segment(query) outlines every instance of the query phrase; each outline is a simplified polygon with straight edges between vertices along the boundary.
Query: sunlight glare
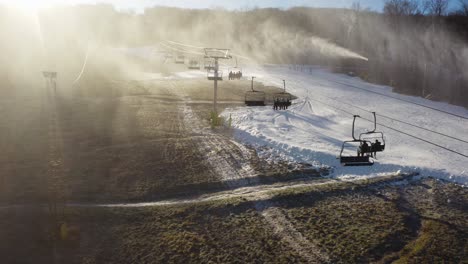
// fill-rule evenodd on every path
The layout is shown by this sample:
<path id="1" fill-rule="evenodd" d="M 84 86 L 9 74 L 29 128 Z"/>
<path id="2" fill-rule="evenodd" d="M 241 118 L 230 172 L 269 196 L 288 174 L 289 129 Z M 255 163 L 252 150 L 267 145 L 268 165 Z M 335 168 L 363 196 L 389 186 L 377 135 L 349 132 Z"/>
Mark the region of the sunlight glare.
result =
<path id="1" fill-rule="evenodd" d="M 0 0 L 0 5 L 5 5 L 21 9 L 28 12 L 29 13 L 35 13 L 40 9 L 47 8 L 56 5 L 61 4 L 65 4 L 68 2 L 64 0 L 36 0 L 38 1 L 32 0 L 24 0 L 10 1 Z"/>

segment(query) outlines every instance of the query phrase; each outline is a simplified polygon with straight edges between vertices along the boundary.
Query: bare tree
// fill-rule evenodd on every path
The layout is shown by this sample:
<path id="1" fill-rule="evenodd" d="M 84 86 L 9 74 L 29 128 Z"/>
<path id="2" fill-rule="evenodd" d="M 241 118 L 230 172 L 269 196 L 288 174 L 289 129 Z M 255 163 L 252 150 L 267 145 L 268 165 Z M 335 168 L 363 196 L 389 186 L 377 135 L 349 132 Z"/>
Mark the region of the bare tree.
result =
<path id="1" fill-rule="evenodd" d="M 421 13 L 421 12 L 418 1 L 416 0 L 386 0 L 385 2 L 384 9 L 384 13 L 388 15 L 397 16 L 412 15 L 416 15 Z"/>
<path id="2" fill-rule="evenodd" d="M 358 1 L 356 1 L 352 3 L 351 6 L 351 10 L 353 10 L 357 12 L 361 11 L 362 9 L 361 3 Z"/>
<path id="3" fill-rule="evenodd" d="M 447 14 L 450 0 L 426 0 L 424 3 L 424 8 L 428 13 L 429 14 L 435 16 L 442 16 Z"/>
<path id="4" fill-rule="evenodd" d="M 459 0 L 460 5 L 460 9 L 459 12 L 461 15 L 468 16 L 468 0 Z"/>

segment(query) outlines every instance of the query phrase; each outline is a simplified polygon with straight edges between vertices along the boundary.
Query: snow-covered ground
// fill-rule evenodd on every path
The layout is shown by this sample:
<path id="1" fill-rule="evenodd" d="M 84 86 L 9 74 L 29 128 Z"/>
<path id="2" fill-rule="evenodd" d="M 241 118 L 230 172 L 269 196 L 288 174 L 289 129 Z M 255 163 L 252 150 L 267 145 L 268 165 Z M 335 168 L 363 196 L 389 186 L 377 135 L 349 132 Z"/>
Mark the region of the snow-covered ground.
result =
<path id="1" fill-rule="evenodd" d="M 372 121 L 372 114 L 363 110 L 373 111 L 377 113 L 468 141 L 468 120 L 351 87 L 347 85 L 359 87 L 467 117 L 468 112 L 465 108 L 414 97 L 392 93 L 391 88 L 367 83 L 359 79 L 339 74 L 334 74 L 322 69 L 315 68 L 310 72 L 301 72 L 290 70 L 287 66 L 244 67 L 244 74 L 256 76 L 258 80 L 267 85 L 282 87 L 282 79 L 286 80 L 288 91 L 298 97 L 288 111 L 275 111 L 270 107 L 239 107 L 227 109 L 222 115 L 231 116 L 236 138 L 244 143 L 251 145 L 258 149 L 259 154 L 270 159 L 287 159 L 299 162 L 305 162 L 320 166 L 325 165 L 333 168 L 332 176 L 344 179 L 392 174 L 398 171 L 405 172 L 418 172 L 422 175 L 442 178 L 468 185 L 468 158 L 456 154 L 414 138 L 380 126 L 376 130 L 384 132 L 387 145 L 385 152 L 379 153 L 375 165 L 370 167 L 342 167 L 336 158 L 339 154 L 343 140 L 351 140 L 352 114 L 357 114 Z M 377 122 L 425 139 L 440 145 L 468 155 L 468 144 L 433 133 L 384 118 L 379 116 Z M 356 131 L 364 132 L 373 128 L 373 124 L 363 119 L 358 119 L 356 123 Z"/>
<path id="2" fill-rule="evenodd" d="M 468 120 L 363 90 L 365 89 L 448 112 L 468 118 L 468 110 L 464 108 L 420 98 L 393 93 L 391 87 L 381 86 L 367 83 L 358 78 L 340 74 L 331 73 L 318 67 L 302 72 L 292 70 L 287 66 L 268 65 L 263 67 L 258 66 L 244 67 L 243 72 L 245 77 L 256 76 L 256 80 L 268 85 L 282 87 L 282 80 L 286 80 L 288 91 L 298 97 L 288 111 L 275 111 L 270 107 L 239 107 L 228 109 L 222 113 L 227 117 L 231 115 L 236 138 L 240 141 L 255 147 L 260 155 L 267 159 L 276 160 L 286 160 L 309 163 L 318 166 L 328 166 L 333 168 L 332 176 L 342 179 L 352 179 L 360 177 L 372 177 L 400 172 L 417 172 L 424 176 L 432 176 L 457 182 L 464 185 L 468 185 L 468 158 L 459 155 L 379 125 L 377 130 L 385 133 L 386 151 L 378 154 L 378 159 L 373 167 L 344 167 L 339 164 L 338 157 L 343 141 L 351 139 L 352 114 L 357 114 L 369 120 L 374 119 L 369 111 L 374 111 L 379 114 L 468 141 Z M 468 143 L 446 137 L 379 116 L 378 123 L 424 139 L 468 156 Z M 205 71 L 183 71 L 170 76 L 151 73 L 142 73 L 141 79 L 153 80 L 193 79 L 206 77 Z M 372 129 L 374 124 L 359 118 L 356 123 L 356 130 L 358 134 Z M 130 51 L 135 55 L 149 58 L 151 48 L 143 48 Z M 222 65 L 221 70 L 226 73 L 229 66 Z"/>
<path id="3" fill-rule="evenodd" d="M 138 72 L 132 73 L 135 80 L 162 80 L 160 81 L 169 80 L 190 79 L 196 79 L 205 78 L 207 75 L 207 73 L 203 71 L 199 70 L 186 70 L 188 71 L 177 72 L 167 76 L 160 73 L 146 72 Z"/>

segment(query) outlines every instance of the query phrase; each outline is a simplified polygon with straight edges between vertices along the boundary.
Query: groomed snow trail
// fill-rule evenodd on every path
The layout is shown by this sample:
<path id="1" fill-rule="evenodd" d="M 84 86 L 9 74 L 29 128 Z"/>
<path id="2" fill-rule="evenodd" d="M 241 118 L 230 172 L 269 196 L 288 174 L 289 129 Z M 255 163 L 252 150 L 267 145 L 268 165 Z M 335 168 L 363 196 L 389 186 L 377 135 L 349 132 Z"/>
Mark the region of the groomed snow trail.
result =
<path id="1" fill-rule="evenodd" d="M 378 154 L 378 160 L 373 167 L 342 167 L 336 158 L 340 153 L 342 142 L 351 139 L 352 114 L 357 114 L 372 121 L 372 114 L 364 110 L 372 111 L 403 121 L 468 141 L 468 120 L 363 90 L 364 89 L 460 115 L 468 117 L 468 112 L 465 108 L 419 98 L 393 93 L 390 87 L 380 86 L 367 83 L 357 78 L 344 75 L 331 73 L 319 68 L 313 68 L 304 72 L 294 71 L 285 66 L 268 66 L 266 67 L 244 67 L 245 74 L 256 76 L 256 80 L 268 85 L 283 87 L 282 79 L 286 80 L 287 90 L 299 98 L 288 111 L 275 111 L 269 107 L 239 107 L 228 109 L 222 114 L 226 116 L 232 115 L 233 125 L 236 130 L 235 136 L 239 141 L 270 152 L 271 157 L 278 156 L 296 161 L 319 165 L 326 165 L 333 168 L 333 176 L 341 178 L 357 178 L 374 177 L 399 171 L 407 173 L 419 172 L 421 175 L 441 178 L 457 182 L 464 185 L 468 184 L 468 159 L 464 157 L 384 127 L 378 125 L 376 130 L 384 132 L 387 145 L 385 152 Z M 468 155 L 468 144 L 379 116 L 377 122 L 422 138 L 461 153 Z M 373 124 L 363 119 L 357 119 L 356 130 L 358 134 L 373 129 Z"/>

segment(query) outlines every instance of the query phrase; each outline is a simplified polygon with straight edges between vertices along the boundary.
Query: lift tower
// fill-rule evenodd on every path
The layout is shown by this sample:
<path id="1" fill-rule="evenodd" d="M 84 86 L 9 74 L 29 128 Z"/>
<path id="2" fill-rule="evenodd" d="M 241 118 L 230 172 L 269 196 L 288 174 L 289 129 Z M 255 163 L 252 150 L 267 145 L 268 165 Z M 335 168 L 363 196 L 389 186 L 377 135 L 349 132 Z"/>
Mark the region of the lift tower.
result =
<path id="1" fill-rule="evenodd" d="M 219 73 L 219 59 L 230 59 L 233 57 L 229 55 L 229 49 L 209 48 L 205 48 L 205 59 L 213 59 L 214 63 L 214 74 L 213 78 L 208 77 L 214 81 L 214 92 L 213 109 L 213 113 L 217 118 L 217 90 L 218 80 L 220 80 Z"/>

